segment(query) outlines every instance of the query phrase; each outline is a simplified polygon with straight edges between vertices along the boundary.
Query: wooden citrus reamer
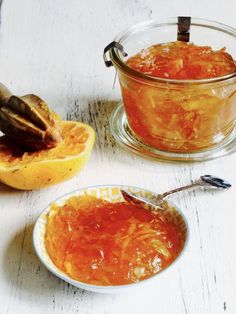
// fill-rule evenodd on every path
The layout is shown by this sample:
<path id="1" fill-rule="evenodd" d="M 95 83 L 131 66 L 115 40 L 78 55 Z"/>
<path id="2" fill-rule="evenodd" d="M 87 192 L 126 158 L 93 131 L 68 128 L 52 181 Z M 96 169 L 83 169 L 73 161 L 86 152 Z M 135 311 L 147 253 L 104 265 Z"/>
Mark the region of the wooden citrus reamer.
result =
<path id="1" fill-rule="evenodd" d="M 59 119 L 57 115 L 51 111 L 47 104 L 39 97 L 32 94 L 21 96 L 16 96 L 11 93 L 6 86 L 0 83 L 0 130 L 8 137 L 14 140 L 16 144 L 32 150 L 44 149 L 48 149 L 56 146 L 61 139 L 59 123 Z"/>

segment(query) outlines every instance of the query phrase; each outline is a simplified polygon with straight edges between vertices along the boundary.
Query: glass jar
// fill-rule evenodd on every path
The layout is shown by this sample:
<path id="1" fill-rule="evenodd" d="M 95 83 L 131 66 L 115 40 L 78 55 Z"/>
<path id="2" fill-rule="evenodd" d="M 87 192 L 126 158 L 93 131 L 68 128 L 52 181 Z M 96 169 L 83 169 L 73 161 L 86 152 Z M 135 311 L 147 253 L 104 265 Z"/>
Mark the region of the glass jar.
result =
<path id="1" fill-rule="evenodd" d="M 118 35 L 115 39 L 124 48 L 123 52 L 116 47 L 110 48 L 109 53 L 111 62 L 117 70 L 123 99 L 123 105 L 116 109 L 111 118 L 111 125 L 113 133 L 120 143 L 138 153 L 160 158 L 183 160 L 199 160 L 213 158 L 234 151 L 235 147 L 236 93 L 236 72 L 223 76 L 209 79 L 193 80 L 179 80 L 154 77 L 137 71 L 127 66 L 126 62 L 128 58 L 153 45 L 163 43 L 173 42 L 177 40 L 178 18 L 170 18 L 162 21 L 154 21 L 141 23 L 132 27 Z M 214 51 L 226 47 L 228 53 L 232 55 L 235 61 L 236 47 L 236 30 L 228 26 L 215 22 L 201 19 L 191 18 L 190 41 L 199 46 L 210 46 Z M 124 50 L 127 54 L 125 57 Z"/>

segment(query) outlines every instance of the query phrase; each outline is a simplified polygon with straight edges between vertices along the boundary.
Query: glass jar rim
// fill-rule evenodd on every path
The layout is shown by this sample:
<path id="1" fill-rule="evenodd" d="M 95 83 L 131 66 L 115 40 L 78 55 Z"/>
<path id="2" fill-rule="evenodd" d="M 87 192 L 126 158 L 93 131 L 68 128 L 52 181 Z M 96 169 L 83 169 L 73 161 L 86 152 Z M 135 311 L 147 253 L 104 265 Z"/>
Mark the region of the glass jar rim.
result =
<path id="1" fill-rule="evenodd" d="M 208 79 L 202 79 L 192 80 L 194 79 L 184 80 L 170 79 L 153 76 L 137 71 L 131 68 L 121 59 L 119 51 L 117 48 L 111 48 L 109 53 L 112 63 L 119 69 L 127 75 L 132 76 L 137 79 L 143 79 L 149 81 L 155 82 L 172 84 L 179 85 L 183 85 L 187 84 L 192 85 L 208 84 L 220 82 L 227 80 L 227 83 L 231 83 L 236 76 L 236 71 L 226 75 Z M 124 30 L 117 35 L 114 40 L 115 41 L 121 44 L 126 39 L 130 36 L 142 30 L 168 25 L 178 25 L 178 17 L 171 17 L 169 18 L 154 20 L 145 21 L 140 23 L 135 24 Z M 211 20 L 199 18 L 191 18 L 191 25 L 197 26 L 201 26 L 223 32 L 234 37 L 236 42 L 236 29 L 228 25 Z"/>

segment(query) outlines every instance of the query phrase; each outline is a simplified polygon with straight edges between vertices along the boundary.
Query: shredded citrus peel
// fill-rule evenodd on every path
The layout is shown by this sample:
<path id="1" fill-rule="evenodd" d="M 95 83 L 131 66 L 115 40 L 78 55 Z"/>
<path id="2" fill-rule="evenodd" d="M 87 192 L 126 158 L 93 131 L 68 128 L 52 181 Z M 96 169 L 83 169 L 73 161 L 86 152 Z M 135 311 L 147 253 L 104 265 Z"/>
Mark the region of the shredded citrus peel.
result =
<path id="1" fill-rule="evenodd" d="M 53 204 L 50 209 L 46 228 L 45 243 L 47 251 L 54 264 L 62 271 L 74 279 L 91 284 L 102 285 L 116 285 L 127 284 L 143 280 L 159 272 L 168 266 L 179 254 L 182 248 L 180 230 L 173 222 L 168 220 L 161 212 L 150 212 L 140 206 L 134 205 L 124 202 L 110 202 L 86 194 L 81 196 L 74 196 L 68 199 L 62 205 Z"/>

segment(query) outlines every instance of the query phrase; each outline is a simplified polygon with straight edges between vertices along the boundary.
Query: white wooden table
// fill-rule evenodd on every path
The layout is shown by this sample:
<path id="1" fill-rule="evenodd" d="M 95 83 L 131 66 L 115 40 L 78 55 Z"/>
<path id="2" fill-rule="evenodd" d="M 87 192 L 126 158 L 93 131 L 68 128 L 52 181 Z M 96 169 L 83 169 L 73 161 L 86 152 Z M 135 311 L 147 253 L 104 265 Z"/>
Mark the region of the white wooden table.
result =
<path id="1" fill-rule="evenodd" d="M 120 94 L 118 85 L 113 89 L 114 70 L 105 68 L 102 58 L 102 50 L 119 31 L 134 23 L 147 19 L 181 15 L 190 15 L 217 20 L 236 27 L 234 0 L 228 0 L 227 4 L 220 0 L 197 1 L 137 0 L 66 0 L 23 0 L 5 0 L 1 2 L 0 46 L 0 78 L 15 94 L 24 94 L 31 92 L 39 95 L 66 119 L 84 121 L 92 125 L 96 132 L 96 141 L 92 156 L 86 168 L 77 176 L 71 180 L 46 189 L 27 192 L 15 190 L 0 184 L 0 314 L 31 313 L 44 313 L 117 314 L 126 313 L 133 314 L 154 313 L 171 314 L 236 313 L 236 230 L 235 225 L 236 217 L 235 194 L 236 190 L 235 155 L 204 163 L 187 164 L 156 162 L 135 156 L 119 147 L 111 136 L 108 125 L 108 118 L 112 108 L 120 98 Z M 60 195 L 80 187 L 101 184 L 126 184 L 135 185 L 161 192 L 189 182 L 203 174 L 214 174 L 222 176 L 232 182 L 233 188 L 226 192 L 194 192 L 184 193 L 173 199 L 182 208 L 189 222 L 191 234 L 188 249 L 183 258 L 172 271 L 164 273 L 156 284 L 138 291 L 115 295 L 102 295 L 86 292 L 73 287 L 53 276 L 40 263 L 34 253 L 32 246 L 32 228 L 37 217 L 44 207 Z"/>

